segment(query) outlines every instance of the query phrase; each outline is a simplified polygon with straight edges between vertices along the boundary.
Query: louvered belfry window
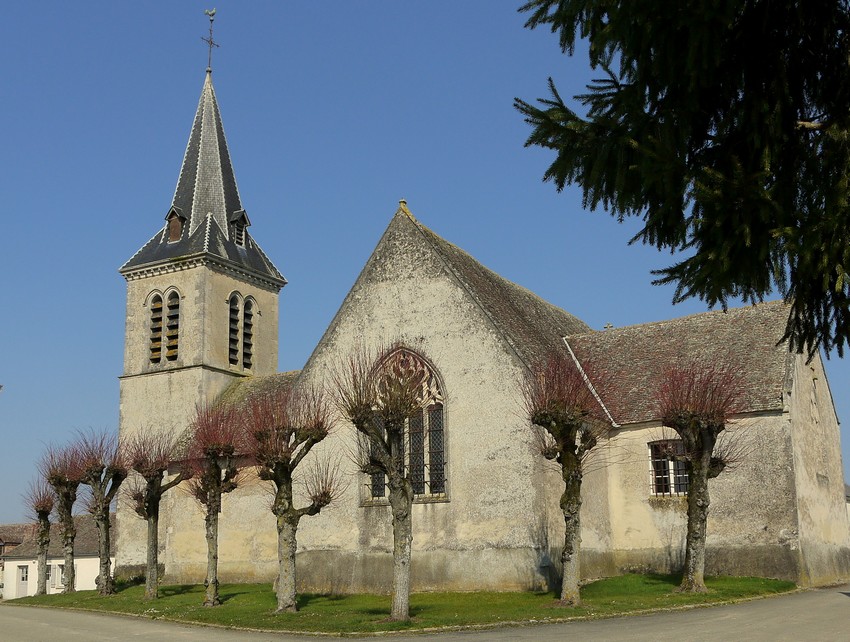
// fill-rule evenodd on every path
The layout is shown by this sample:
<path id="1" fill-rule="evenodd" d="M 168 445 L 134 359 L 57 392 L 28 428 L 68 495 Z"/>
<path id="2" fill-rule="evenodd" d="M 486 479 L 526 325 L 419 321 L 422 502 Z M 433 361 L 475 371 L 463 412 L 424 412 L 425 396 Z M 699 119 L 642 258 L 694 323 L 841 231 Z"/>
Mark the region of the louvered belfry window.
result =
<path id="1" fill-rule="evenodd" d="M 425 498 L 446 495 L 446 462 L 445 451 L 443 394 L 438 377 L 434 370 L 421 356 L 406 348 L 401 348 L 389 355 L 387 359 L 398 358 L 404 360 L 406 369 L 412 367 L 422 371 L 422 387 L 420 399 L 423 408 L 407 420 L 405 434 L 405 464 L 413 490 L 414 497 Z M 370 476 L 369 490 L 372 498 L 384 497 L 386 493 L 386 480 L 382 472 Z"/>
<path id="2" fill-rule="evenodd" d="M 228 362 L 230 366 L 250 370 L 253 366 L 255 320 L 256 316 L 256 301 L 249 297 L 243 301 L 239 293 L 233 292 L 228 300 L 229 311 L 228 324 Z"/>
<path id="3" fill-rule="evenodd" d="M 238 297 L 235 294 L 230 297 L 229 304 L 229 332 L 228 337 L 229 359 L 230 365 L 238 365 L 239 359 L 239 326 L 240 306 Z"/>
<path id="4" fill-rule="evenodd" d="M 243 345 L 242 366 L 248 370 L 252 367 L 253 359 L 253 334 L 254 304 L 249 298 L 244 304 L 242 341 Z"/>
<path id="5" fill-rule="evenodd" d="M 163 321 L 163 302 L 161 296 L 156 295 L 151 299 L 150 310 L 150 362 L 156 364 L 160 363 L 162 355 Z"/>
<path id="6" fill-rule="evenodd" d="M 167 361 L 174 361 L 178 359 L 179 339 L 179 334 L 180 298 L 178 292 L 171 292 L 168 296 L 167 300 L 166 319 L 166 348 L 165 357 Z"/>

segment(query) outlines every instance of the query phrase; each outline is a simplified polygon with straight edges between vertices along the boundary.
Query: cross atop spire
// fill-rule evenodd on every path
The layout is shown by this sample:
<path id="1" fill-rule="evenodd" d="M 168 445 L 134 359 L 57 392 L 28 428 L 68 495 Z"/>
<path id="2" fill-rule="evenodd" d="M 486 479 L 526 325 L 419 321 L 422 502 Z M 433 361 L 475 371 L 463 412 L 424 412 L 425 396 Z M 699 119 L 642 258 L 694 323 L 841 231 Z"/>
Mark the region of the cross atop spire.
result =
<path id="1" fill-rule="evenodd" d="M 213 36 L 213 23 L 216 12 L 215 8 L 203 11 L 209 18 L 210 25 L 209 28 L 209 37 L 201 37 L 201 40 L 208 44 L 208 60 L 207 73 L 211 73 L 211 59 L 213 47 L 219 48 L 219 44 L 214 41 Z"/>

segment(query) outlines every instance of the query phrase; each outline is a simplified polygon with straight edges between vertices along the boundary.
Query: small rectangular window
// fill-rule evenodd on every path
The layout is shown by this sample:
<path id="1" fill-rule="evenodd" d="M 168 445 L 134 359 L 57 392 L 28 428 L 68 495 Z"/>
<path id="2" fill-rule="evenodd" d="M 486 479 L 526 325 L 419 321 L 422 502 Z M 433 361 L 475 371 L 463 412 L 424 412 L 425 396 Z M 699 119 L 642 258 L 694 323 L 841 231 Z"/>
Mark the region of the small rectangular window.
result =
<path id="1" fill-rule="evenodd" d="M 651 486 L 652 493 L 657 496 L 674 495 L 683 495 L 687 493 L 689 480 L 687 462 L 684 457 L 685 453 L 682 440 L 664 440 L 649 443 Z"/>

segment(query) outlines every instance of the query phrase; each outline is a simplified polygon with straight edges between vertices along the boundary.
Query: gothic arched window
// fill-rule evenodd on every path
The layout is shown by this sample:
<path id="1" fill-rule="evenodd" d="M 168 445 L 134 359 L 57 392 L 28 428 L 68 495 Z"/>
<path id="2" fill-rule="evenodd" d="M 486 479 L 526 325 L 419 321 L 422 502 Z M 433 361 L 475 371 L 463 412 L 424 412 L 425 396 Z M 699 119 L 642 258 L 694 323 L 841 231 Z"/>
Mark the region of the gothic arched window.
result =
<path id="1" fill-rule="evenodd" d="M 444 407 L 444 397 L 439 377 L 432 366 L 421 356 L 407 348 L 400 348 L 387 355 L 386 360 L 398 359 L 406 370 L 413 368 L 421 372 L 420 410 L 406 421 L 405 432 L 405 465 L 416 497 L 440 496 L 446 494 L 445 420 Z M 373 499 L 386 496 L 386 481 L 383 473 L 371 474 L 370 492 Z"/>

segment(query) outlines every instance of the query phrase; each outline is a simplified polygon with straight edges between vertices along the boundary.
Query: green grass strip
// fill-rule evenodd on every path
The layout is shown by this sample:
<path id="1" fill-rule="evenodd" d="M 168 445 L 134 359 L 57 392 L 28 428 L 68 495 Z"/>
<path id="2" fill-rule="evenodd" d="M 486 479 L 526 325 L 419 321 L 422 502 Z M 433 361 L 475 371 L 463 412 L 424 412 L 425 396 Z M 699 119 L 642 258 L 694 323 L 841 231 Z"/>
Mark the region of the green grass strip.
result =
<path id="1" fill-rule="evenodd" d="M 415 630 L 452 627 L 485 626 L 508 622 L 548 622 L 575 617 L 599 617 L 623 615 L 641 611 L 726 602 L 791 591 L 796 588 L 793 582 L 757 578 L 719 577 L 707 579 L 708 593 L 697 595 L 675 593 L 679 578 L 672 576 L 631 574 L 592 582 L 582 589 L 582 606 L 575 608 L 557 606 L 554 593 L 528 592 L 417 593 L 411 596 L 411 623 L 389 622 L 390 598 L 384 595 L 348 595 L 340 596 L 307 594 L 299 596 L 299 613 L 275 614 L 275 597 L 269 584 L 225 584 L 219 589 L 224 604 L 215 608 L 202 607 L 204 587 L 197 585 L 166 586 L 160 589 L 160 600 L 143 601 L 143 586 L 124 587 L 113 597 L 100 597 L 93 591 L 81 591 L 71 595 L 51 595 L 14 600 L 12 604 L 84 609 L 231 627 L 297 632 L 319 632 L 336 634 Z"/>

